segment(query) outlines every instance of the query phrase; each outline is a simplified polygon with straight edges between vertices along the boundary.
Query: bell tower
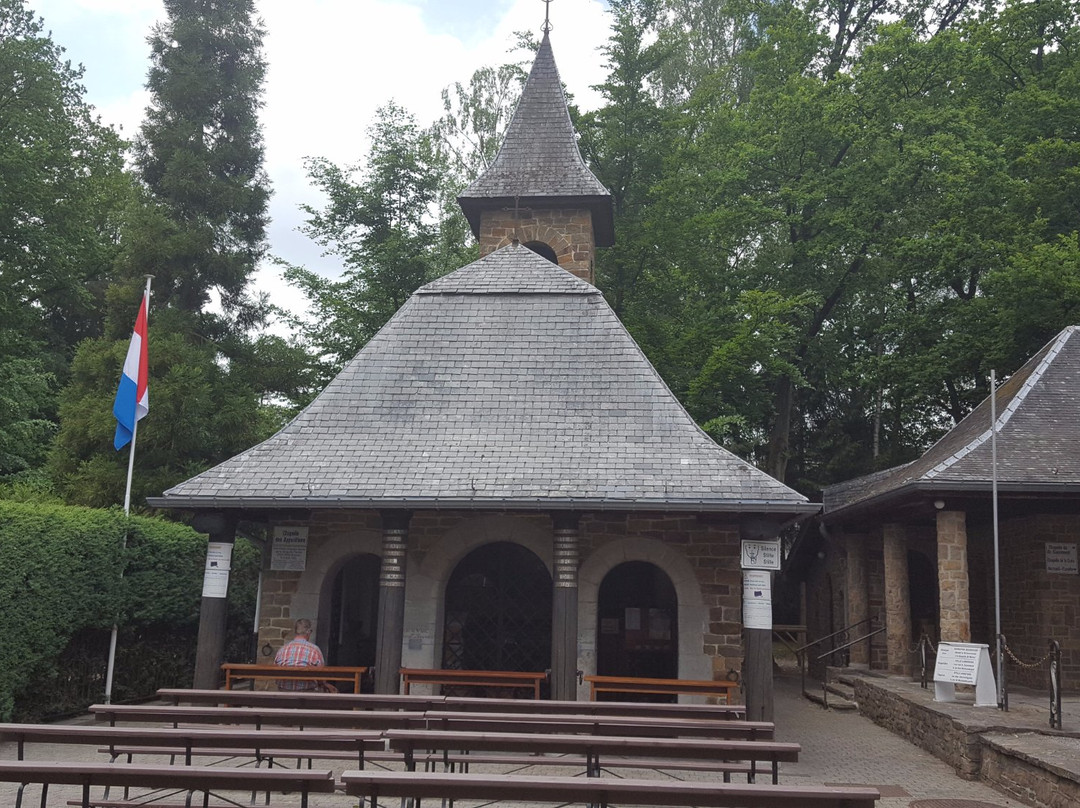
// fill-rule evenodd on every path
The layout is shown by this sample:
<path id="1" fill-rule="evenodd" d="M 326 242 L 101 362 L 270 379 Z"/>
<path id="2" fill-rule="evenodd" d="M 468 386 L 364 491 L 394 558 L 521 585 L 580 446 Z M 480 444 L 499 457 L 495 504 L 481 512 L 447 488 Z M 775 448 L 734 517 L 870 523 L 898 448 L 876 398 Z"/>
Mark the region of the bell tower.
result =
<path id="1" fill-rule="evenodd" d="M 544 35 L 529 76 L 499 152 L 489 168 L 457 198 L 480 245 L 481 257 L 516 240 L 577 276 L 593 284 L 596 248 L 610 246 L 614 240 L 612 200 L 608 191 L 586 165 L 579 151 L 545 23 Z"/>

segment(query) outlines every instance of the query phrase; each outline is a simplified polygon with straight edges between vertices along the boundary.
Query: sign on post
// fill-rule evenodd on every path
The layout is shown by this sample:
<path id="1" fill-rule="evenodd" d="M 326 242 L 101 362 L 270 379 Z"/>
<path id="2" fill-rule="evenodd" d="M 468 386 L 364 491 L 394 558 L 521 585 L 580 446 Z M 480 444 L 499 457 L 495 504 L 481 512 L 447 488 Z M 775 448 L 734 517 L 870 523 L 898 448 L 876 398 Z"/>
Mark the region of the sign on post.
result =
<path id="1" fill-rule="evenodd" d="M 771 570 L 781 570 L 780 541 L 742 540 L 741 565 L 742 569 Z"/>

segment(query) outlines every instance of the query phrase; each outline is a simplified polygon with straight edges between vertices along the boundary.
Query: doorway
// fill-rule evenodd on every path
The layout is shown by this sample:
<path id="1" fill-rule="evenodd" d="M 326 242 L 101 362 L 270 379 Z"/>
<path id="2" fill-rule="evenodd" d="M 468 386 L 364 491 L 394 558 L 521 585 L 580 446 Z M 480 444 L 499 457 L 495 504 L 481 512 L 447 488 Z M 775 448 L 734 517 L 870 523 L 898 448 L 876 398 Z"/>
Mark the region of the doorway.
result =
<path id="1" fill-rule="evenodd" d="M 378 616 L 380 558 L 373 554 L 364 554 L 348 559 L 334 578 L 330 607 L 330 629 L 326 656 L 328 665 L 355 666 L 367 666 L 373 670 L 375 663 Z"/>
<path id="2" fill-rule="evenodd" d="M 656 565 L 641 561 L 629 561 L 613 567 L 601 582 L 598 595 L 597 658 L 597 674 L 604 675 L 655 678 L 678 678 L 678 607 L 675 589 L 668 575 Z"/>
<path id="3" fill-rule="evenodd" d="M 509 542 L 495 542 L 475 549 L 463 558 L 454 569 L 447 584 L 445 599 L 442 667 L 449 669 L 516 671 L 545 671 L 551 664 L 552 579 L 544 563 L 528 548 Z"/>

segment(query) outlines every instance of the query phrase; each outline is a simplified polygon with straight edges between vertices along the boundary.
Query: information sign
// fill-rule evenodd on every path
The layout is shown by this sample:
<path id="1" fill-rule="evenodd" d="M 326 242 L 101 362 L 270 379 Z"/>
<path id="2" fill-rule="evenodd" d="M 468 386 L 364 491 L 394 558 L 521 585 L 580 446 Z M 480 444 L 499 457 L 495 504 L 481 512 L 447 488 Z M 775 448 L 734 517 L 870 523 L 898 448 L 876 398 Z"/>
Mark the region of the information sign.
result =
<path id="1" fill-rule="evenodd" d="M 975 706 L 997 706 L 997 698 L 995 681 L 986 644 L 940 642 L 937 651 L 937 658 L 934 672 L 935 688 L 935 700 L 940 702 L 955 701 L 955 684 L 975 685 Z"/>
<path id="2" fill-rule="evenodd" d="M 1052 574 L 1078 574 L 1080 567 L 1078 560 L 1077 543 L 1062 543 L 1046 542 L 1045 549 L 1046 572 Z"/>
<path id="3" fill-rule="evenodd" d="M 781 570 L 780 540 L 767 541 L 751 540 L 743 540 L 741 548 L 741 568 L 746 569 L 769 570 Z"/>
<path id="4" fill-rule="evenodd" d="M 772 630 L 771 575 L 768 571 L 747 570 L 743 574 L 743 628 Z"/>
<path id="5" fill-rule="evenodd" d="M 273 532 L 273 536 L 271 556 L 271 571 L 304 571 L 306 567 L 306 558 L 308 543 L 308 526 L 275 526 Z"/>

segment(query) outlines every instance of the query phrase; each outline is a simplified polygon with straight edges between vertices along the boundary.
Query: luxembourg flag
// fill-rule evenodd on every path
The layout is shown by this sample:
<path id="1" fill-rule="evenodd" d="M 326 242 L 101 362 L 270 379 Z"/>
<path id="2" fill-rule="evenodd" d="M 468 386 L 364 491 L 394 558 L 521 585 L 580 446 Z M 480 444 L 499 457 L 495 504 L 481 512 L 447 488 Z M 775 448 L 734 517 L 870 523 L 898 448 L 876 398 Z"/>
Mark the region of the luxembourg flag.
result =
<path id="1" fill-rule="evenodd" d="M 132 441 L 137 421 L 143 418 L 148 412 L 148 334 L 147 330 L 149 289 L 144 294 L 125 361 L 113 408 L 113 412 L 117 422 L 114 440 L 114 449 L 119 450 Z"/>

